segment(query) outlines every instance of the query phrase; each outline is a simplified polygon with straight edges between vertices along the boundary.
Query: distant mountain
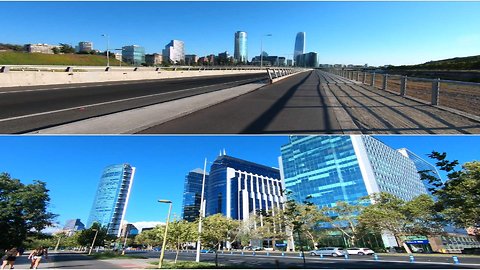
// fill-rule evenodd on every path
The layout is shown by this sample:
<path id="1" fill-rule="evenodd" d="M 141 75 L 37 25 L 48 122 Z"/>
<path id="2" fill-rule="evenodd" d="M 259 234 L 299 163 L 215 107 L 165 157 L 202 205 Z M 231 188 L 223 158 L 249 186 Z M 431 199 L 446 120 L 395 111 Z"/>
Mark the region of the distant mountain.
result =
<path id="1" fill-rule="evenodd" d="M 475 56 L 463 57 L 458 57 L 449 59 L 434 61 L 430 61 L 422 64 L 416 65 L 391 66 L 386 69 L 391 70 L 480 70 L 480 55 Z"/>

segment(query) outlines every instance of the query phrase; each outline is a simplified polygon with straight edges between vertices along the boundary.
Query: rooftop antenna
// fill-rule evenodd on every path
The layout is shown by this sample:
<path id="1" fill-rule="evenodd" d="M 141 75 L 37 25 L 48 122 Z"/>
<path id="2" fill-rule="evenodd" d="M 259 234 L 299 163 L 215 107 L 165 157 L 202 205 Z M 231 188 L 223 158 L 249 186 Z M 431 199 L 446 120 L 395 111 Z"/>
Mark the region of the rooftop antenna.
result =
<path id="1" fill-rule="evenodd" d="M 223 155 L 226 155 L 226 151 L 227 150 L 223 149 Z"/>

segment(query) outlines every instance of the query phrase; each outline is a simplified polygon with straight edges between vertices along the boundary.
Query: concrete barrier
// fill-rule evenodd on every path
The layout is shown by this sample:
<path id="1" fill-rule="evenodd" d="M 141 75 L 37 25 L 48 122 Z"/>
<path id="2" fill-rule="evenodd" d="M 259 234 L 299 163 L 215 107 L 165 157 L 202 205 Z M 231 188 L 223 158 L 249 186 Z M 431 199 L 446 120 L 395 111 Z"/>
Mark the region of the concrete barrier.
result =
<path id="1" fill-rule="evenodd" d="M 148 80 L 159 79 L 163 79 L 206 76 L 244 74 L 255 74 L 266 73 L 266 70 L 205 70 L 177 71 L 151 70 L 139 72 L 131 70 L 124 72 L 107 72 L 103 71 L 81 72 L 49 72 L 45 71 L 31 72 L 12 71 L 8 72 L 0 73 L 0 87 L 30 86 L 41 85 L 64 84 L 87 83 L 118 81 Z"/>

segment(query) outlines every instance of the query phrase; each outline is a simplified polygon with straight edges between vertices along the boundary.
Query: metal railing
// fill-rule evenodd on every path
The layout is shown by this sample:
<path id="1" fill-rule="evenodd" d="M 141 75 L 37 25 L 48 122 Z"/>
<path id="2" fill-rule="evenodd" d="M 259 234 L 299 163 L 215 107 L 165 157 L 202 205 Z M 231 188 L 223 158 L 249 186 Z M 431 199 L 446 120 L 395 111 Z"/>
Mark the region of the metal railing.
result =
<path id="1" fill-rule="evenodd" d="M 270 82 L 272 82 L 276 79 L 289 75 L 300 72 L 305 70 L 307 69 L 301 68 L 266 68 L 266 70 L 270 80 Z"/>
<path id="2" fill-rule="evenodd" d="M 148 67 L 140 66 L 142 67 L 126 66 L 112 66 L 108 67 L 102 66 L 78 66 L 44 65 L 7 65 L 1 66 L 0 64 L 0 73 L 15 72 L 19 71 L 24 72 L 28 71 L 61 72 L 87 72 L 116 71 L 120 72 L 135 71 L 186 71 L 227 70 L 233 71 L 238 70 L 265 70 L 267 69 L 254 66 L 185 66 L 153 67 Z"/>
<path id="3" fill-rule="evenodd" d="M 411 77 L 372 72 L 366 72 L 355 70 L 349 70 L 331 69 L 326 71 L 343 77 L 352 80 L 357 81 L 378 89 L 394 92 L 404 97 L 408 97 L 420 100 L 428 103 L 432 105 L 439 105 L 476 115 L 480 115 L 480 83 L 466 82 L 449 80 L 420 78 L 416 77 Z"/>

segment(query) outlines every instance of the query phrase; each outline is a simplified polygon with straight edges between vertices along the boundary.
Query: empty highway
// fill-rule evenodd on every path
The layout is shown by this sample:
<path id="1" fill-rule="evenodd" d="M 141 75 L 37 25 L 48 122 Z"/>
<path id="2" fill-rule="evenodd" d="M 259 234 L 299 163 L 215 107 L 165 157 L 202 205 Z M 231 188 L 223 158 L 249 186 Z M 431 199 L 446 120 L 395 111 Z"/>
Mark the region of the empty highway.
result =
<path id="1" fill-rule="evenodd" d="M 210 92 L 252 82 L 266 79 L 266 74 L 248 74 L 244 75 L 236 75 L 157 80 L 114 82 L 73 85 L 63 85 L 41 86 L 6 88 L 0 88 L 0 133 L 6 134 L 15 133 L 23 133 L 39 129 L 121 111 L 123 111 Z"/>

